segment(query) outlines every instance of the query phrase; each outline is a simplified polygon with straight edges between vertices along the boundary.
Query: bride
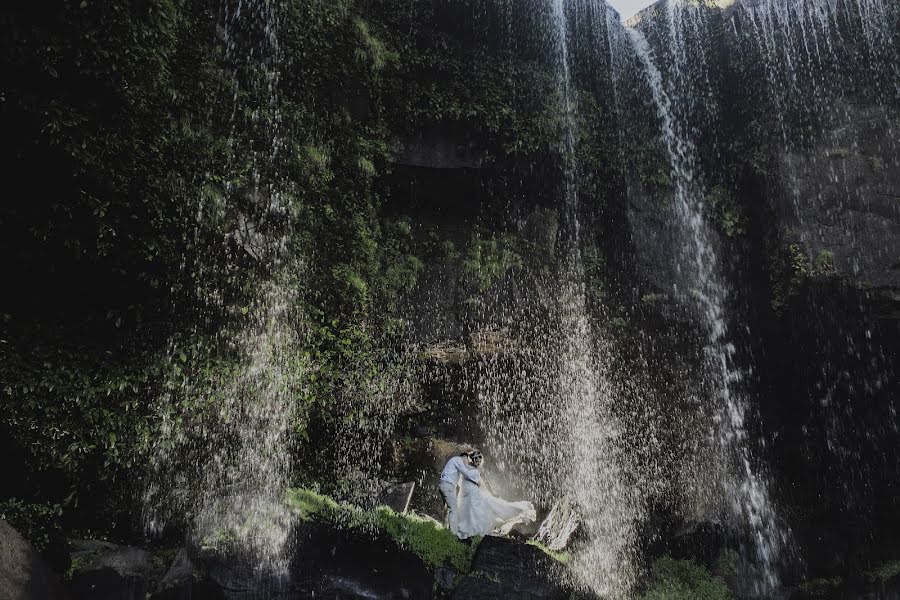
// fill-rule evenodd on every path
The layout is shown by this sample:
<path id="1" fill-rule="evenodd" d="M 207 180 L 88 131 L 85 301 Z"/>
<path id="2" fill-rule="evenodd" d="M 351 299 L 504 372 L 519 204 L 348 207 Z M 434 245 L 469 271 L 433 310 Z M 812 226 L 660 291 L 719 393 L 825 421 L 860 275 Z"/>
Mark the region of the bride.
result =
<path id="1" fill-rule="evenodd" d="M 509 502 L 493 495 L 485 483 L 482 475 L 482 485 L 463 477 L 458 500 L 458 538 L 465 539 L 474 536 L 494 533 L 506 536 L 515 524 L 533 522 L 536 518 L 536 512 L 532 503 L 527 501 Z M 469 454 L 472 464 L 481 471 L 484 458 L 480 451 L 476 450 Z"/>

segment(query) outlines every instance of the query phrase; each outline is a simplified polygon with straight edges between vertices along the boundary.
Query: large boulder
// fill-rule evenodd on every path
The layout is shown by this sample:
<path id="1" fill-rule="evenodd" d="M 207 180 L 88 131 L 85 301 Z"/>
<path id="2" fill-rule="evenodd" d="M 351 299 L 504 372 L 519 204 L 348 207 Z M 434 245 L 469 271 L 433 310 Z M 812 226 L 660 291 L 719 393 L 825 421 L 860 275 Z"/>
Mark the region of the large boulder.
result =
<path id="1" fill-rule="evenodd" d="M 150 595 L 151 600 L 224 600 L 225 596 L 223 591 L 216 583 L 205 578 L 198 567 L 191 558 L 187 550 L 183 547 L 178 552 L 153 594 Z"/>
<path id="2" fill-rule="evenodd" d="M 0 600 L 53 600 L 66 597 L 55 575 L 31 545 L 14 529 L 4 520 L 0 519 Z"/>
<path id="3" fill-rule="evenodd" d="M 289 573 L 276 569 L 261 568 L 256 564 L 237 556 L 217 553 L 204 553 L 201 559 L 208 578 L 203 584 L 210 598 L 224 598 L 224 600 L 295 600 L 312 596 L 297 595 L 295 583 Z M 217 592 L 221 590 L 221 595 L 215 596 Z"/>
<path id="4" fill-rule="evenodd" d="M 97 540 L 74 540 L 70 542 L 73 548 L 73 573 L 69 588 L 72 597 L 76 600 L 145 600 L 149 589 L 150 563 L 150 553 L 140 549 Z"/>
<path id="5" fill-rule="evenodd" d="M 488 536 L 484 538 L 474 556 L 471 572 L 459 584 L 451 597 L 455 600 L 568 600 L 574 593 L 559 581 L 562 574 L 561 565 L 535 546 L 497 537 Z"/>
<path id="6" fill-rule="evenodd" d="M 358 530 L 340 530 L 325 524 L 309 523 L 300 526 L 294 571 L 300 598 L 308 598 L 344 600 L 358 598 L 381 600 L 431 598 L 435 584 L 435 574 L 419 557 L 401 548 L 385 534 L 373 535 Z"/>

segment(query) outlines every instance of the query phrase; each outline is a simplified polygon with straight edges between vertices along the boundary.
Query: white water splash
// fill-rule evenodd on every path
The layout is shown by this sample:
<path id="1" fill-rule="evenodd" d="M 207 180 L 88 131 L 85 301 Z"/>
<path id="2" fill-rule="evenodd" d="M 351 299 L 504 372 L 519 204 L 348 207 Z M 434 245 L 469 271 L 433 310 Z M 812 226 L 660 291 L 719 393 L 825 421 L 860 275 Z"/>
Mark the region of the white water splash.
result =
<path id="1" fill-rule="evenodd" d="M 701 478 L 707 511 L 724 501 L 728 504 L 736 526 L 747 531 L 751 539 L 758 573 L 750 575 L 753 594 L 767 597 L 777 586 L 779 557 L 786 538 L 772 507 L 765 478 L 756 471 L 751 459 L 745 422 L 748 410 L 746 400 L 738 390 L 743 376 L 734 363 L 735 347 L 729 342 L 726 310 L 727 288 L 718 271 L 718 260 L 703 208 L 704 188 L 698 173 L 696 154 L 690 127 L 678 117 L 698 105 L 698 97 L 684 98 L 695 92 L 685 84 L 698 79 L 686 75 L 691 56 L 685 41 L 685 34 L 695 41 L 704 29 L 701 11 L 682 2 L 672 1 L 666 5 L 670 39 L 672 81 L 666 81 L 657 65 L 653 50 L 641 31 L 632 29 L 628 32 L 631 45 L 641 64 L 661 123 L 661 136 L 670 164 L 673 187 L 674 212 L 681 242 L 674 255 L 686 289 L 672 289 L 673 294 L 683 303 L 697 308 L 707 331 L 704 376 L 712 391 L 715 425 L 712 435 L 717 452 L 708 467 L 713 467 Z M 704 74 L 699 80 L 709 80 Z"/>
<path id="2" fill-rule="evenodd" d="M 221 241 L 227 248 L 238 247 L 238 257 L 229 249 L 225 254 L 236 261 L 224 269 L 240 268 L 240 262 L 256 262 L 260 276 L 244 307 L 231 305 L 220 288 L 225 272 L 209 272 L 202 256 L 192 275 L 198 284 L 195 301 L 217 333 L 191 332 L 187 342 L 171 340 L 168 381 L 156 407 L 161 421 L 151 456 L 151 475 L 144 502 L 150 532 L 158 532 L 171 520 L 185 524 L 196 547 L 241 555 L 261 578 L 286 574 L 291 518 L 282 499 L 291 473 L 290 457 L 298 399 L 303 397 L 310 365 L 303 351 L 308 332 L 298 293 L 303 261 L 285 258 L 290 233 L 280 195 L 277 162 L 280 147 L 278 103 L 280 52 L 278 42 L 278 5 L 270 0 L 239 0 L 225 4 L 224 23 L 225 49 L 224 66 L 231 83 L 232 103 L 229 169 L 250 165 L 251 181 L 240 189 L 227 182 L 224 197 L 198 203 L 198 227 L 210 218 L 214 231 L 221 215 L 231 215 L 239 225 Z M 265 147 L 236 157 L 238 135 L 264 139 Z"/>

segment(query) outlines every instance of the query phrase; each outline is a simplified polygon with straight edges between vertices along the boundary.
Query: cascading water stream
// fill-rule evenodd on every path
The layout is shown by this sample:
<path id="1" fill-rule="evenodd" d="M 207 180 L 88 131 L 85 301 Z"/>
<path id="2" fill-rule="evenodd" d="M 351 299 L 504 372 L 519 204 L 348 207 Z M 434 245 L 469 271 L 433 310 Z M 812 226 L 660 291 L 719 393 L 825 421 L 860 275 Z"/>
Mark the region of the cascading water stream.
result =
<path id="1" fill-rule="evenodd" d="M 765 84 L 761 99 L 773 106 L 782 147 L 775 153 L 776 179 L 788 201 L 776 207 L 783 225 L 782 243 L 793 249 L 796 260 L 806 260 L 818 278 L 839 275 L 849 281 L 860 281 L 862 288 L 886 283 L 870 248 L 875 247 L 886 254 L 895 254 L 897 210 L 883 196 L 890 186 L 881 176 L 898 165 L 896 138 L 900 97 L 900 52 L 896 30 L 898 6 L 883 0 L 763 0 L 742 7 L 731 16 L 734 42 L 748 61 L 765 65 Z M 871 398 L 879 397 L 896 370 L 871 318 L 871 308 L 862 302 L 852 302 L 840 320 L 817 333 L 825 341 L 837 336 L 840 342 L 823 344 L 810 400 L 812 408 L 804 431 L 824 430 L 822 444 L 837 476 L 825 476 L 830 486 L 835 479 L 842 486 L 841 509 L 857 516 L 870 509 L 868 481 L 879 468 L 872 449 L 896 432 L 896 409 L 893 399 L 885 399 L 875 426 L 860 426 L 857 422 L 873 411 Z M 875 207 L 890 218 L 873 218 L 868 214 Z"/>
<path id="2" fill-rule="evenodd" d="M 715 424 L 712 433 L 716 464 L 706 478 L 709 509 L 718 510 L 716 496 L 728 503 L 737 527 L 746 530 L 753 549 L 753 561 L 759 572 L 749 574 L 751 592 L 764 597 L 777 587 L 779 557 L 786 540 L 771 503 L 765 478 L 758 473 L 751 458 L 746 423 L 748 409 L 746 400 L 738 389 L 743 376 L 735 364 L 735 348 L 729 341 L 726 307 L 727 288 L 718 271 L 718 260 L 703 208 L 704 191 L 689 126 L 679 119 L 686 107 L 696 106 L 696 99 L 683 97 L 689 91 L 683 79 L 689 57 L 682 37 L 686 28 L 697 34 L 699 15 L 679 1 L 669 1 L 666 7 L 672 57 L 672 80 L 667 82 L 657 65 L 653 50 L 642 32 L 629 28 L 628 38 L 643 70 L 661 126 L 660 136 L 670 163 L 675 221 L 680 243 L 675 255 L 683 289 L 673 288 L 673 293 L 682 303 L 696 308 L 706 331 L 704 377 L 711 389 Z"/>
<path id="3" fill-rule="evenodd" d="M 152 474 L 144 500 L 149 530 L 159 532 L 170 519 L 187 521 L 191 543 L 237 553 L 247 558 L 258 576 L 269 581 L 286 573 L 290 518 L 283 497 L 291 470 L 291 444 L 297 395 L 301 393 L 309 366 L 301 349 L 307 330 L 298 295 L 303 260 L 288 257 L 286 250 L 291 234 L 289 216 L 281 198 L 278 168 L 279 138 L 278 89 L 280 53 L 278 42 L 278 6 L 273 0 L 240 0 L 224 5 L 224 70 L 231 94 L 229 150 L 224 175 L 209 178 L 225 180 L 224 191 L 200 199 L 197 216 L 198 230 L 204 221 L 237 223 L 222 242 L 233 265 L 209 267 L 201 256 L 193 270 L 201 321 L 218 332 L 210 338 L 199 331 L 171 346 L 169 379 L 157 408 L 161 422 L 151 461 Z M 227 299 L 228 272 L 248 267 L 260 274 L 242 307 Z M 229 173 L 245 169 L 250 173 L 239 185 Z M 241 147 L 239 138 L 255 140 L 249 147 Z"/>
<path id="4" fill-rule="evenodd" d="M 561 346 L 558 358 L 558 416 L 564 437 L 557 442 L 567 446 L 564 490 L 577 509 L 587 541 L 574 556 L 573 569 L 580 581 L 597 593 L 616 596 L 626 594 L 633 583 L 637 523 L 643 506 L 637 489 L 629 484 L 624 471 L 628 468 L 622 447 L 620 417 L 611 381 L 610 342 L 598 337 L 589 320 L 584 285 L 584 272 L 581 256 L 579 166 L 577 158 L 577 104 L 572 78 L 568 18 L 565 0 L 554 0 L 552 12 L 557 88 L 562 116 L 562 137 L 560 145 L 564 167 L 565 189 L 563 221 L 568 231 L 564 259 L 565 263 L 558 299 L 560 316 L 559 333 Z M 575 3 L 572 10 L 578 13 L 583 9 L 606 14 L 606 2 Z"/>
<path id="5" fill-rule="evenodd" d="M 563 162 L 559 210 L 558 264 L 552 275 L 537 276 L 535 298 L 510 319 L 527 329 L 514 356 L 481 361 L 476 375 L 490 449 L 505 464 L 526 475 L 526 491 L 545 504 L 555 504 L 553 520 L 559 529 L 550 544 L 564 544 L 577 521 L 581 529 L 571 565 L 577 584 L 607 597 L 626 596 L 636 578 L 637 527 L 644 507 L 641 492 L 631 481 L 632 471 L 623 445 L 621 415 L 611 377 L 612 343 L 599 336 L 588 315 L 581 251 L 577 104 L 571 69 L 569 22 L 573 12 L 591 11 L 597 23 L 605 23 L 607 6 L 601 1 L 577 2 L 571 5 L 564 0 L 554 0 L 549 9 L 547 30 L 537 33 L 547 39 L 556 78 L 557 107 L 560 118 L 558 152 Z"/>
<path id="6" fill-rule="evenodd" d="M 851 119 L 846 107 L 833 106 L 835 82 L 846 78 L 857 79 L 857 85 L 871 89 L 884 98 L 900 98 L 900 64 L 896 47 L 889 31 L 889 10 L 883 0 L 763 0 L 754 4 L 742 5 L 730 19 L 734 36 L 741 39 L 741 32 L 746 31 L 754 48 L 747 49 L 757 55 L 765 67 L 768 94 L 773 105 L 773 115 L 777 120 L 785 143 L 797 136 L 790 130 L 789 123 L 798 122 L 797 115 L 821 115 L 824 110 L 830 113 L 829 118 Z M 856 48 L 857 32 L 863 41 L 863 48 Z M 841 72 L 835 72 L 835 66 L 845 67 Z"/>

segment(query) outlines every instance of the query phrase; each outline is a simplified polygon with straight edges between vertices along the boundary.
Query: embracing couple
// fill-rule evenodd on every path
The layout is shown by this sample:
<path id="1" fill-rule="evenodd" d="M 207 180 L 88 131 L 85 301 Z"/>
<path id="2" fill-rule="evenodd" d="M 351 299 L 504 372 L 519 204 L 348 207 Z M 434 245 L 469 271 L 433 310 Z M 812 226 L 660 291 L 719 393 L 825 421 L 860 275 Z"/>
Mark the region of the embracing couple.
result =
<path id="1" fill-rule="evenodd" d="M 482 471 L 484 460 L 483 454 L 479 450 L 464 451 L 448 461 L 442 472 L 439 487 L 449 510 L 448 520 L 450 530 L 461 539 L 493 533 L 506 535 L 516 523 L 530 523 L 536 519 L 536 512 L 532 502 L 509 502 L 494 496 L 487 484 Z"/>

